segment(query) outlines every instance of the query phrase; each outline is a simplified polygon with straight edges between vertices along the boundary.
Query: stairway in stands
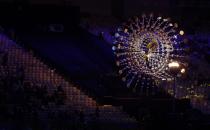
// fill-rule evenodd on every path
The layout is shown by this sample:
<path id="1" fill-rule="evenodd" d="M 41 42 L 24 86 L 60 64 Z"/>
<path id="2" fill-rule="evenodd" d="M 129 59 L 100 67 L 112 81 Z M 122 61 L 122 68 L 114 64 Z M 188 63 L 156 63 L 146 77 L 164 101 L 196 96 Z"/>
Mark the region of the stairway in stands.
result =
<path id="1" fill-rule="evenodd" d="M 21 67 L 24 68 L 25 77 L 25 81 L 27 81 L 31 83 L 46 85 L 47 87 L 48 93 L 53 93 L 57 86 L 61 85 L 64 89 L 65 93 L 67 97 L 64 108 L 65 110 L 65 106 L 71 106 L 72 109 L 76 110 L 80 110 L 80 109 L 84 110 L 84 114 L 86 115 L 90 115 L 95 113 L 95 112 L 97 105 L 99 109 L 100 121 L 101 122 L 108 125 L 104 125 L 104 129 L 108 129 L 109 125 L 107 124 L 112 124 L 112 127 L 116 126 L 116 129 L 133 129 L 131 130 L 137 129 L 137 121 L 129 116 L 128 114 L 124 113 L 120 107 L 117 107 L 109 105 L 98 106 L 96 101 L 92 98 L 87 95 L 79 89 L 72 83 L 68 81 L 67 81 L 59 74 L 53 69 L 50 68 L 45 64 L 39 58 L 35 57 L 32 51 L 29 51 L 20 46 L 6 36 L 2 34 L 0 36 L 0 51 L 8 54 L 8 64 L 10 69 L 14 71 L 17 67 Z"/>

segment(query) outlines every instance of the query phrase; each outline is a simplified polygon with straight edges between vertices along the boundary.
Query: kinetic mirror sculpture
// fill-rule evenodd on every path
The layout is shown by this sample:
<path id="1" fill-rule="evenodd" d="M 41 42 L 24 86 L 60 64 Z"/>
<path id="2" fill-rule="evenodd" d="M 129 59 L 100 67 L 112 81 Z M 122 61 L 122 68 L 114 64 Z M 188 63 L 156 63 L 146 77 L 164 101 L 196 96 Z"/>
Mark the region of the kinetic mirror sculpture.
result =
<path id="1" fill-rule="evenodd" d="M 152 83 L 153 85 L 147 85 L 152 87 L 155 84 L 151 81 L 155 79 L 160 80 L 169 80 L 173 78 L 173 77 L 170 73 L 168 64 L 175 61 L 181 65 L 185 65 L 185 57 L 184 55 L 185 49 L 181 47 L 184 41 L 183 34 L 184 36 L 184 31 L 178 29 L 178 24 L 174 23 L 175 24 L 171 23 L 169 18 L 155 17 L 152 14 L 148 16 L 144 15 L 140 17 L 135 17 L 131 18 L 125 23 L 118 27 L 114 37 L 113 45 L 112 49 L 116 57 L 116 64 L 119 69 L 119 73 L 121 76 L 123 81 L 127 83 L 127 87 L 131 87 L 144 86 L 138 84 L 145 84 Z M 146 81 L 145 83 L 141 81 Z"/>

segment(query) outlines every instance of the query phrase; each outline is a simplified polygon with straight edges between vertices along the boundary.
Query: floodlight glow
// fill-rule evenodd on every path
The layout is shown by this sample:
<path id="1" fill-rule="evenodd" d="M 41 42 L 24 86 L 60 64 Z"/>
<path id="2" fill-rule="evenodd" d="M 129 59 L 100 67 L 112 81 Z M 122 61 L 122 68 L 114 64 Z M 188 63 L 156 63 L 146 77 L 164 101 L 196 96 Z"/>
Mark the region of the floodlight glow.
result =
<path id="1" fill-rule="evenodd" d="M 178 68 L 180 66 L 178 62 L 172 62 L 168 64 L 169 68 Z"/>

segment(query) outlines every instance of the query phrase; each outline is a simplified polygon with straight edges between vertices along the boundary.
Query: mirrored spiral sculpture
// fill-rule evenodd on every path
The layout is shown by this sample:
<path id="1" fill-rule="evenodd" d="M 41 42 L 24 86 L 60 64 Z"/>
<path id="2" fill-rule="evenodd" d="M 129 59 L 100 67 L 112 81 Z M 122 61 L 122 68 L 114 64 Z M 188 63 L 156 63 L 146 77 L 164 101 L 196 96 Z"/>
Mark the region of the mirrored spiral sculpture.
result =
<path id="1" fill-rule="evenodd" d="M 147 81 L 162 80 L 169 80 L 173 78 L 169 70 L 168 64 L 173 61 L 177 62 L 181 65 L 185 65 L 185 49 L 181 47 L 184 42 L 184 31 L 179 28 L 177 23 L 172 23 L 170 19 L 161 17 L 156 17 L 152 14 L 148 15 L 143 14 L 142 16 L 130 18 L 129 20 L 118 27 L 114 36 L 113 46 L 112 49 L 116 57 L 116 64 L 119 69 L 119 73 L 123 81 L 126 82 L 127 87 L 145 86 L 145 84 L 151 84 L 148 86 L 152 86 L 156 83 L 152 82 Z"/>

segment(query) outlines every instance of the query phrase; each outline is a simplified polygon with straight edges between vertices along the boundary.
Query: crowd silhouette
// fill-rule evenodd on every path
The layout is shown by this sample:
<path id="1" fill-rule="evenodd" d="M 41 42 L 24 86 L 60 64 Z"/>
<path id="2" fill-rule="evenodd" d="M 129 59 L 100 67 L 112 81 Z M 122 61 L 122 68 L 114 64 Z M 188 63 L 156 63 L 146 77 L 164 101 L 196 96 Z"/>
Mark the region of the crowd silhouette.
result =
<path id="1" fill-rule="evenodd" d="M 74 130 L 81 129 L 86 129 L 86 122 L 85 115 L 83 110 L 75 110 L 70 106 L 66 106 L 65 102 L 66 96 L 64 90 L 62 86 L 57 86 L 53 93 L 49 93 L 47 90 L 47 85 L 37 83 L 33 83 L 29 81 L 25 80 L 24 67 L 16 67 L 16 70 L 12 72 L 11 71 L 7 61 L 8 57 L 6 53 L 0 52 L 0 67 L 1 71 L 0 76 L 0 129 L 10 130 L 14 129 L 19 130 L 38 130 L 43 129 L 58 130 L 76 129 Z M 92 121 L 99 119 L 99 110 L 97 107 L 96 112 Z"/>

